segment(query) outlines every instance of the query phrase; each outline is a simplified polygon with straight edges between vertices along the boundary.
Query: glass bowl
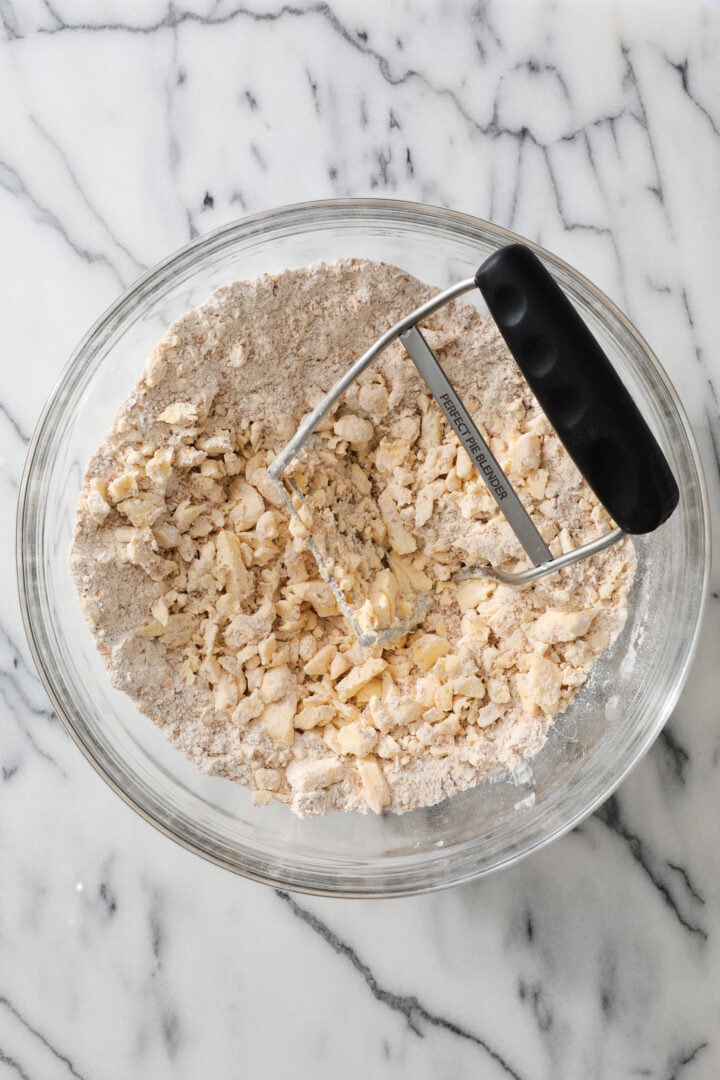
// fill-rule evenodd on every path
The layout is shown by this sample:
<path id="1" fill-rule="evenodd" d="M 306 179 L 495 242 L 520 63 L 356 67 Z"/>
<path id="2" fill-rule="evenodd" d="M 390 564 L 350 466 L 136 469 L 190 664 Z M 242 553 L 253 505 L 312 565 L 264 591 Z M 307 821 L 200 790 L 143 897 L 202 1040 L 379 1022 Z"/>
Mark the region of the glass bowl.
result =
<path id="1" fill-rule="evenodd" d="M 349 814 L 299 820 L 281 803 L 253 809 L 247 789 L 200 773 L 123 694 L 112 687 L 80 609 L 67 564 L 81 479 L 91 454 L 103 440 L 116 411 L 140 375 L 147 356 L 170 324 L 225 283 L 316 261 L 353 256 L 392 262 L 440 288 L 470 275 L 495 248 L 520 238 L 492 224 L 439 208 L 388 200 L 340 200 L 303 204 L 249 217 L 195 240 L 139 279 L 95 324 L 72 356 L 41 416 L 30 448 L 20 494 L 18 521 L 18 571 L 25 626 L 38 671 L 64 725 L 95 768 L 130 805 L 166 835 L 217 864 L 254 879 L 286 888 L 328 895 L 372 896 L 408 894 L 454 885 L 509 864 L 571 829 L 606 799 L 657 736 L 676 703 L 696 646 L 708 584 L 709 552 L 707 500 L 695 442 L 677 396 L 650 348 L 613 304 L 591 284 L 561 260 L 537 248 L 606 351 L 658 437 L 680 486 L 680 504 L 670 521 L 655 533 L 636 540 L 638 567 L 624 632 L 602 657 L 568 711 L 558 718 L 542 751 L 515 774 L 497 776 L 434 807 L 397 816 Z"/>

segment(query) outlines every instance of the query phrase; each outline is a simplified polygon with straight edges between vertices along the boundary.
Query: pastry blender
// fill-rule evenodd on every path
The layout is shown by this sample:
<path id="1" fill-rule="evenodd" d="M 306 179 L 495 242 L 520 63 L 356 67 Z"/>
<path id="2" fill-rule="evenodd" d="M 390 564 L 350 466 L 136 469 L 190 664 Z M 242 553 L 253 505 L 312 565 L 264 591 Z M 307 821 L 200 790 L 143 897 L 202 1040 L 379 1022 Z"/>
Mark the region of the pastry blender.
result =
<path id="1" fill-rule="evenodd" d="M 627 534 L 651 533 L 671 515 L 679 499 L 678 488 L 663 453 L 629 393 L 583 320 L 536 255 L 525 245 L 513 244 L 498 249 L 482 263 L 475 276 L 448 287 L 389 328 L 343 375 L 295 433 L 269 470 L 296 520 L 295 534 L 303 535 L 340 607 L 362 644 L 377 645 L 403 635 L 422 620 L 429 603 L 433 583 L 403 555 L 402 529 L 389 545 L 385 528 L 375 529 L 367 513 L 371 485 L 356 464 L 334 454 L 316 433 L 327 428 L 327 415 L 344 392 L 386 347 L 399 339 L 530 560 L 531 567 L 514 573 L 487 565 L 467 567 L 455 574 L 455 580 L 486 575 L 508 585 L 523 585 L 600 552 Z M 575 463 L 616 524 L 614 529 L 559 557 L 554 557 L 420 330 L 419 324 L 442 306 L 477 287 L 538 402 Z M 392 538 L 392 507 L 388 504 L 389 531 Z"/>

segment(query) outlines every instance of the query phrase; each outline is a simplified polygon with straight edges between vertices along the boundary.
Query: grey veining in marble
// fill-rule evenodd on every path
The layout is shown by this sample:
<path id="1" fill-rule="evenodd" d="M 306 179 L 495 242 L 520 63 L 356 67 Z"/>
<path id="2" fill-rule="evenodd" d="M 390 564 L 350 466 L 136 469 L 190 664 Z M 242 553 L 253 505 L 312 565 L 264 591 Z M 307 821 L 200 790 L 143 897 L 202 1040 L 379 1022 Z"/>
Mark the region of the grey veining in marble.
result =
<path id="1" fill-rule="evenodd" d="M 43 403 L 76 342 L 109 302 L 141 272 L 193 236 L 250 212 L 301 200 L 346 195 L 389 195 L 454 207 L 516 230 L 568 259 L 609 294 L 648 337 L 675 384 L 697 434 L 716 520 L 720 520 L 720 274 L 720 6 L 715 4 L 541 0 L 416 0 L 316 3 L 88 0 L 0 0 L 0 183 L 2 346 L 0 377 L 0 545 L 3 557 L 0 617 L 0 1080 L 235 1077 L 464 1078 L 535 1080 L 712 1080 L 720 1074 L 720 607 L 717 569 L 700 650 L 677 710 L 651 752 L 603 808 L 572 834 L 510 870 L 448 893 L 398 901 L 341 902 L 292 896 L 237 879 L 182 851 L 141 821 L 95 776 L 52 712 L 24 642 L 14 581 L 14 510 L 27 444 Z"/>

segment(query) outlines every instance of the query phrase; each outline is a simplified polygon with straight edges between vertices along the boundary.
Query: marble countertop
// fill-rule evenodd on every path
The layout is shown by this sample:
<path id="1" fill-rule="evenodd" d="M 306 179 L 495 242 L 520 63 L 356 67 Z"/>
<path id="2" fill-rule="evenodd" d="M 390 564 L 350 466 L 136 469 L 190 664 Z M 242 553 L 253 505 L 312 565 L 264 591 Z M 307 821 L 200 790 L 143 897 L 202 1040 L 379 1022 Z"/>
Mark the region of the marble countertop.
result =
<path id="1" fill-rule="evenodd" d="M 0 182 L 2 367 L 0 377 L 0 537 L 3 570 L 0 621 L 0 1080 L 100 1080 L 216 1077 L 417 1078 L 710 1080 L 720 1075 L 720 728 L 718 721 L 719 584 L 716 570 L 703 637 L 687 688 L 665 732 L 615 796 L 579 829 L 513 868 L 446 893 L 393 901 L 343 901 L 293 897 L 235 877 L 178 848 L 141 820 L 94 774 L 50 709 L 24 641 L 14 578 L 14 512 L 27 444 L 44 401 L 74 345 L 111 300 L 143 270 L 197 234 L 253 211 L 302 200 L 353 194 L 401 197 L 454 207 L 512 228 L 568 259 L 609 294 L 649 338 L 679 391 L 701 446 L 716 522 L 720 520 L 720 305 L 717 297 L 720 242 L 720 6 L 690 2 L 613 4 L 564 0 L 416 0 L 282 4 L 279 0 L 145 0 L 0 0 Z"/>

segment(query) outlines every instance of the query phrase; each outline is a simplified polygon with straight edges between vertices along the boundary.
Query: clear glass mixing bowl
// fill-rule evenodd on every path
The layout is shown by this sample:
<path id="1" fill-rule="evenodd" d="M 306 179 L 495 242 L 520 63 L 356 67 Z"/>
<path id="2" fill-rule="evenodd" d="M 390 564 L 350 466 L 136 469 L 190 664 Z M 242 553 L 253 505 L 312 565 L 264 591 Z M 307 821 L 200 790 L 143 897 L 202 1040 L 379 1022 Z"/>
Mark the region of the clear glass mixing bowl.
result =
<path id="1" fill-rule="evenodd" d="M 542 751 L 519 774 L 494 778 L 435 807 L 397 816 L 333 815 L 300 821 L 282 804 L 253 809 L 248 791 L 223 779 L 205 777 L 176 750 L 126 696 L 112 688 L 81 612 L 68 568 L 68 553 L 83 473 L 93 450 L 102 442 L 117 409 L 141 373 L 147 355 L 172 322 L 227 282 L 318 261 L 353 256 L 392 262 L 440 288 L 470 275 L 495 248 L 519 238 L 500 228 L 465 215 L 417 204 L 382 200 L 341 200 L 305 204 L 256 215 L 197 239 L 146 274 L 112 305 L 85 337 L 67 365 L 39 421 L 28 456 L 18 513 L 18 570 L 25 625 L 37 667 L 59 716 L 94 767 L 130 805 L 169 837 L 223 867 L 273 885 L 323 894 L 357 896 L 409 894 L 464 882 L 516 860 L 571 829 L 606 798 L 655 739 L 676 703 L 696 646 L 708 583 L 709 549 L 707 500 L 695 443 L 676 394 L 651 350 L 616 307 L 585 279 L 553 255 L 539 251 L 605 349 L 657 435 L 679 483 L 681 504 L 669 522 L 654 534 L 636 541 L 639 567 L 624 633 L 601 659 L 569 710 L 557 720 Z"/>

